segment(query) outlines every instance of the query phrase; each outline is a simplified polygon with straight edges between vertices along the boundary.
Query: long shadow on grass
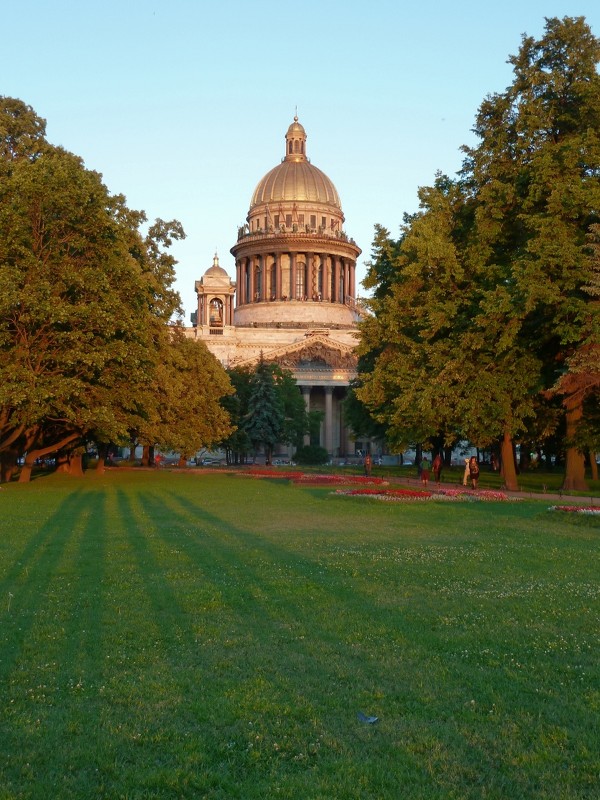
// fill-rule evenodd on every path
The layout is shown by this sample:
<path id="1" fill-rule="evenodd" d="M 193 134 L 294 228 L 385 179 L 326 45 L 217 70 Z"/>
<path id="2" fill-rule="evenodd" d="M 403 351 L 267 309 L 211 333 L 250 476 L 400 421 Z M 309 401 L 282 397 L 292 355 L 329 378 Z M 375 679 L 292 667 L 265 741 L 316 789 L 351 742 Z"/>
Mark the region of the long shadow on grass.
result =
<path id="1" fill-rule="evenodd" d="M 44 785 L 61 795 L 59 784 L 72 789 L 84 772 L 94 779 L 94 766 L 90 757 L 98 721 L 96 695 L 101 660 L 99 654 L 101 638 L 99 622 L 102 574 L 105 561 L 105 528 L 103 521 L 104 493 L 84 493 L 80 491 L 70 495 L 29 541 L 4 582 L 6 586 L 15 586 L 14 605 L 5 618 L 0 675 L 10 701 L 2 710 L 3 780 L 20 796 L 40 797 Z M 33 764 L 31 771 L 22 769 L 25 762 Z"/>
<path id="2" fill-rule="evenodd" d="M 350 721 L 354 711 L 368 699 L 374 700 L 373 710 L 385 719 L 386 711 L 405 709 L 405 734 L 429 742 L 440 758 L 438 785 L 444 785 L 444 764 L 466 770 L 475 765 L 492 779 L 501 763 L 500 781 L 508 779 L 514 793 L 526 797 L 530 779 L 504 761 L 503 741 L 490 734 L 474 744 L 464 709 L 461 681 L 466 672 L 434 662 L 432 644 L 413 616 L 407 625 L 400 614 L 378 606 L 360 590 L 360 582 L 253 532 L 231 524 L 186 497 L 171 492 L 169 526 L 157 528 L 157 534 L 165 541 L 178 546 L 212 578 L 236 613 L 238 634 L 247 633 L 233 653 L 247 663 L 237 673 L 252 686 L 247 674 L 252 670 L 266 679 L 262 689 L 280 700 L 279 712 L 287 707 L 292 716 L 295 708 L 324 729 L 339 732 L 341 723 Z M 452 701 L 443 709 L 443 720 L 429 718 L 428 711 L 440 710 L 431 700 L 437 683 Z M 260 708 L 257 697 L 244 694 L 244 686 L 236 692 L 241 707 Z M 164 514 L 164 507 L 155 497 L 144 500 L 150 515 Z M 423 694 L 420 689 L 422 664 L 429 664 L 428 686 Z M 390 671 L 397 675 L 402 698 L 393 695 L 394 677 Z M 301 592 L 287 586 L 304 582 L 305 590 Z M 190 519 L 195 521 L 197 530 L 190 530 Z M 455 725 L 453 711 L 462 719 Z M 460 704 L 454 710 L 452 700 Z"/>
<path id="3" fill-rule="evenodd" d="M 184 515 L 175 506 L 168 526 L 156 530 L 163 540 L 184 549 L 191 561 L 199 566 L 234 611 L 241 649 L 240 657 L 257 643 L 267 641 L 255 665 L 256 671 L 285 678 L 285 682 L 295 684 L 298 697 L 304 697 L 307 690 L 316 694 L 314 712 L 318 715 L 327 705 L 327 696 L 342 692 L 346 706 L 343 715 L 351 715 L 388 675 L 389 662 L 384 665 L 378 643 L 400 650 L 405 639 L 396 620 L 390 625 L 390 611 L 376 606 L 368 597 L 358 591 L 354 581 L 313 560 L 279 546 L 249 531 L 227 523 L 200 506 L 174 493 L 172 497 Z M 154 497 L 145 497 L 144 504 L 151 518 L 164 512 L 164 505 Z M 210 532 L 198 537 L 197 525 Z M 190 518 L 195 522 L 196 530 L 190 532 Z M 267 559 L 260 565 L 257 554 Z M 414 651 L 416 644 L 413 640 L 410 645 Z"/>
<path id="4" fill-rule="evenodd" d="M 44 611 L 53 592 L 53 585 L 60 580 L 59 567 L 83 517 L 95 514 L 103 500 L 100 495 L 77 491 L 67 497 L 63 503 L 29 540 L 26 546 L 15 558 L 13 565 L 0 584 L 0 597 L 10 600 L 3 604 L 2 615 L 6 629 L 13 628 L 3 646 L 3 656 L 0 668 L 0 675 L 6 675 L 16 660 L 23 645 L 39 618 L 40 611 Z"/>

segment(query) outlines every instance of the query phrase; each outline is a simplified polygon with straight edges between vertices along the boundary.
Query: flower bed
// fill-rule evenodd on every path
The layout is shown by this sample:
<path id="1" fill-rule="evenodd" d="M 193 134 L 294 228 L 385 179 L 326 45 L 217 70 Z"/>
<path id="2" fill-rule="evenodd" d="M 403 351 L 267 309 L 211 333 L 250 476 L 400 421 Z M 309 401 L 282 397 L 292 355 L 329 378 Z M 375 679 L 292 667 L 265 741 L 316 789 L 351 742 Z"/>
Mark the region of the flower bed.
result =
<path id="1" fill-rule="evenodd" d="M 470 502 L 487 501 L 506 501 L 514 499 L 501 492 L 488 490 L 474 491 L 476 492 L 457 489 L 441 490 L 436 493 L 423 490 L 397 489 L 338 489 L 334 494 L 350 496 L 362 496 L 387 501 L 425 500 L 442 501 L 466 501 Z"/>
<path id="2" fill-rule="evenodd" d="M 306 473 L 294 480 L 299 483 L 322 484 L 352 484 L 371 485 L 388 486 L 389 482 L 381 478 L 375 478 L 351 475 L 317 475 Z"/>
<path id="3" fill-rule="evenodd" d="M 305 473 L 297 471 L 280 471 L 276 469 L 260 468 L 252 468 L 246 473 L 252 477 L 261 478 L 273 478 L 287 480 L 297 483 L 317 485 L 338 485 L 342 484 L 381 485 L 388 486 L 389 482 L 382 478 L 367 477 L 354 475 L 322 474 Z"/>
<path id="4" fill-rule="evenodd" d="M 582 506 L 570 506 L 563 505 L 559 506 L 552 506 L 548 509 L 551 511 L 556 511 L 576 513 L 600 516 L 600 507 Z"/>
<path id="5" fill-rule="evenodd" d="M 275 469 L 263 468 L 251 468 L 251 469 L 243 473 L 252 477 L 261 478 L 275 478 L 293 480 L 297 480 L 302 476 L 302 472 L 292 471 L 282 471 Z"/>
<path id="6" fill-rule="evenodd" d="M 461 489 L 444 489 L 434 496 L 437 499 L 456 500 L 479 501 L 505 501 L 519 499 L 517 498 L 511 498 L 503 492 L 491 490 L 477 490 L 473 491 Z"/>
<path id="7" fill-rule="evenodd" d="M 397 500 L 426 500 L 431 498 L 431 492 L 418 490 L 400 489 L 364 489 L 339 489 L 334 493 L 338 495 L 355 496 L 361 496 L 390 501 Z"/>

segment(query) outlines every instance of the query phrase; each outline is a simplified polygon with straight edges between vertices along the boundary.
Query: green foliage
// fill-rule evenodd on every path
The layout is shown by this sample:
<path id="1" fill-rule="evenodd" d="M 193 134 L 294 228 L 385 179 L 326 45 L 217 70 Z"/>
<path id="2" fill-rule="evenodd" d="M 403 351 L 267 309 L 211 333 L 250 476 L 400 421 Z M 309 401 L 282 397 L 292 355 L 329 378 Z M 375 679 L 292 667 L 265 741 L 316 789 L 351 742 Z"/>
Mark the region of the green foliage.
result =
<path id="1" fill-rule="evenodd" d="M 145 213 L 128 209 L 122 196 L 111 196 L 97 173 L 87 170 L 79 158 L 45 141 L 45 122 L 21 101 L 0 97 L 0 399 L 0 452 L 28 452 L 28 459 L 91 439 L 101 446 L 143 437 L 144 443 L 173 447 L 187 454 L 221 439 L 229 430 L 228 418 L 218 402 L 230 389 L 225 373 L 203 346 L 186 340 L 167 324 L 180 310 L 180 298 L 173 288 L 175 259 L 167 252 L 173 241 L 185 237 L 180 222 L 156 220 L 144 234 Z"/>
<path id="2" fill-rule="evenodd" d="M 227 412 L 231 421 L 232 429 L 228 436 L 221 440 L 220 445 L 225 451 L 228 463 L 243 463 L 252 449 L 252 444 L 244 425 L 248 412 L 248 401 L 250 396 L 252 372 L 247 369 L 232 368 L 226 371 L 233 389 L 233 393 L 223 398 L 222 403 L 223 407 Z"/>
<path id="3" fill-rule="evenodd" d="M 386 435 L 386 426 L 381 422 L 377 422 L 374 417 L 370 414 L 366 405 L 358 398 L 356 390 L 362 386 L 362 382 L 358 379 L 354 379 L 350 383 L 347 394 L 343 402 L 343 412 L 345 420 L 357 438 L 365 437 L 377 439 L 383 441 Z"/>
<path id="4" fill-rule="evenodd" d="M 544 404 L 557 379 L 557 370 L 568 368 L 571 381 L 558 384 L 575 425 L 579 417 L 573 406 L 583 401 L 574 394 L 574 384 L 585 392 L 598 375 L 598 305 L 592 301 L 596 271 L 588 236 L 597 222 L 600 205 L 600 44 L 582 18 L 547 19 L 545 35 L 538 41 L 524 36 L 519 55 L 511 57 L 515 79 L 504 93 L 490 96 L 481 104 L 475 125 L 480 144 L 466 149 L 463 168 L 457 181 L 438 174 L 433 186 L 420 189 L 420 212 L 406 219 L 400 240 L 393 242 L 386 230 L 378 227 L 368 280 L 375 293 L 371 305 L 374 315 L 362 323 L 360 384 L 355 394 L 376 421 L 386 426 L 388 439 L 397 445 L 441 435 L 447 443 L 459 436 L 482 447 L 501 437 L 505 443 L 534 429 L 552 434 Z"/>
<path id="5" fill-rule="evenodd" d="M 276 386 L 273 370 L 261 359 L 251 380 L 251 388 L 248 400 L 248 408 L 244 423 L 245 430 L 255 450 L 264 449 L 267 463 L 270 463 L 272 450 L 275 444 L 282 440 L 284 434 L 285 414 L 283 399 Z"/>
<path id="6" fill-rule="evenodd" d="M 233 369 L 228 372 L 235 393 L 224 403 L 236 428 L 234 432 L 221 442 L 228 454 L 228 459 L 236 463 L 243 460 L 250 450 L 264 447 L 268 460 L 273 447 L 276 443 L 292 444 L 296 447 L 302 446 L 303 436 L 311 430 L 311 425 L 320 424 L 320 413 L 307 414 L 304 402 L 292 373 L 274 363 L 268 363 L 261 359 L 255 370 L 243 369 Z"/>
<path id="7" fill-rule="evenodd" d="M 274 363 L 268 365 L 273 375 L 275 386 L 282 403 L 284 419 L 280 442 L 301 447 L 304 435 L 309 431 L 309 422 L 304 401 L 292 372 L 281 367 Z"/>
<path id="8" fill-rule="evenodd" d="M 14 162 L 22 159 L 35 160 L 48 147 L 45 137 L 46 129 L 46 121 L 39 117 L 32 108 L 18 99 L 0 96 L 0 174 L 10 174 Z"/>
<path id="9" fill-rule="evenodd" d="M 294 455 L 294 460 L 297 464 L 304 465 L 323 465 L 328 463 L 329 459 L 329 455 L 326 448 L 316 445 L 305 445 L 297 449 Z"/>
<path id="10" fill-rule="evenodd" d="M 220 401 L 234 391 L 224 369 L 203 343 L 187 339 L 179 328 L 173 326 L 170 330 L 169 340 L 164 349 L 164 360 L 157 366 L 154 387 L 156 404 L 153 416 L 136 432 L 138 440 L 143 444 L 156 445 L 163 450 L 177 452 L 186 460 L 202 448 L 211 449 L 232 432 L 230 417 Z"/>

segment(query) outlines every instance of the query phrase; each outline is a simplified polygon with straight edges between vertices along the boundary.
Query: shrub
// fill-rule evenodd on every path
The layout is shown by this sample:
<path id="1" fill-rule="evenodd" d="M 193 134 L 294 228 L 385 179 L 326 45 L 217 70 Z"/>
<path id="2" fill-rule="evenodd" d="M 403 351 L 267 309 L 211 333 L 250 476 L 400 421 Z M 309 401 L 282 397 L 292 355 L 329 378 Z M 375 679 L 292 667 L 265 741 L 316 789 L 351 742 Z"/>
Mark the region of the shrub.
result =
<path id="1" fill-rule="evenodd" d="M 329 456 L 326 449 L 317 445 L 310 445 L 301 447 L 297 450 L 294 456 L 294 460 L 297 464 L 310 465 L 319 465 L 326 464 L 329 460 Z"/>

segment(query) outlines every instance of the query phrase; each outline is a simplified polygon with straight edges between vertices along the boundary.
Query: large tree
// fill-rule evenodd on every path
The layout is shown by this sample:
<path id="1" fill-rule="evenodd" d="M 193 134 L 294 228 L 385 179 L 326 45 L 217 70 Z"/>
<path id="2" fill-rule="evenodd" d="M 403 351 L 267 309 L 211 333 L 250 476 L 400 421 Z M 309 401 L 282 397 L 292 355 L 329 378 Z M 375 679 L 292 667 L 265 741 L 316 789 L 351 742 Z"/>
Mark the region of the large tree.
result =
<path id="1" fill-rule="evenodd" d="M 284 434 L 285 414 L 283 399 L 277 387 L 273 372 L 269 365 L 261 358 L 251 381 L 251 388 L 248 400 L 248 408 L 244 424 L 246 432 L 255 450 L 263 449 L 265 454 L 265 460 L 267 464 L 271 463 L 273 447 L 282 440 Z"/>
<path id="2" fill-rule="evenodd" d="M 0 341 L 0 453 L 9 460 L 21 453 L 28 454 L 21 478 L 28 479 L 34 458 L 79 444 L 92 435 L 99 444 L 126 438 L 129 431 L 147 421 L 155 373 L 165 341 L 167 321 L 179 306 L 179 297 L 171 288 L 174 260 L 165 252 L 174 237 L 183 236 L 180 224 L 158 221 L 142 234 L 145 214 L 128 209 L 123 197 L 111 195 L 96 172 L 87 170 L 79 158 L 47 143 L 43 137 L 45 124 L 22 102 L 2 97 L 0 101 Z"/>
<path id="3" fill-rule="evenodd" d="M 600 44 L 583 18 L 546 19 L 545 34 L 538 40 L 524 35 L 519 53 L 509 59 L 514 69 L 514 83 L 504 92 L 487 98 L 480 108 L 475 129 L 481 143 L 468 150 L 462 175 L 477 201 L 477 234 L 487 270 L 495 277 L 499 289 L 489 292 L 483 307 L 485 314 L 497 311 L 494 294 L 502 294 L 509 302 L 500 309 L 507 330 L 544 364 L 543 383 L 547 389 L 555 382 L 557 368 L 573 355 L 585 338 L 591 303 L 583 288 L 591 280 L 592 262 L 587 236 L 591 225 L 599 221 L 600 195 Z M 567 422 L 567 461 L 564 488 L 585 488 L 583 454 L 575 444 L 577 427 L 582 414 L 581 398 L 566 393 L 564 403 Z"/>
<path id="4" fill-rule="evenodd" d="M 150 420 L 138 431 L 139 441 L 150 447 L 158 446 L 164 451 L 171 451 L 179 453 L 182 464 L 202 448 L 211 448 L 233 432 L 229 415 L 221 403 L 222 398 L 234 392 L 228 377 L 218 360 L 209 352 L 204 343 L 187 339 L 181 329 L 176 326 L 169 329 L 169 342 L 163 350 L 164 356 L 156 370 L 154 378 L 154 394 L 156 402 Z"/>
<path id="5" fill-rule="evenodd" d="M 407 219 L 400 242 L 388 244 L 377 230 L 378 257 L 366 280 L 375 288 L 372 308 L 376 315 L 363 325 L 362 355 L 374 355 L 374 366 L 364 377 L 358 395 L 391 430 L 426 439 L 437 425 L 447 437 L 457 430 L 480 445 L 492 435 L 502 438 L 508 469 L 513 438 L 536 411 L 536 396 L 555 383 L 557 364 L 566 363 L 585 342 L 589 350 L 589 316 L 597 313 L 584 289 L 592 274 L 590 249 L 586 236 L 600 209 L 600 79 L 597 72 L 600 45 L 582 19 L 547 20 L 545 34 L 539 42 L 525 36 L 519 54 L 511 59 L 516 74 L 513 84 L 503 93 L 486 98 L 480 109 L 474 129 L 481 142 L 467 151 L 463 169 L 456 182 L 439 176 L 434 186 L 420 191 L 421 212 Z M 565 487 L 583 487 L 583 459 L 571 430 Z M 572 393 L 564 396 L 567 419 L 577 423 L 582 405 Z M 508 476 L 507 484 L 515 484 L 515 474 Z"/>
<path id="6" fill-rule="evenodd" d="M 512 449 L 513 437 L 523 429 L 525 419 L 532 413 L 530 392 L 535 388 L 536 365 L 526 352 L 521 351 L 493 319 L 482 319 L 480 305 L 485 288 L 472 235 L 472 204 L 459 184 L 439 175 L 434 186 L 420 190 L 421 211 L 407 221 L 398 247 L 384 246 L 385 252 L 395 252 L 396 275 L 384 295 L 371 301 L 375 314 L 364 322 L 359 350 L 363 364 L 375 353 L 372 368 L 362 374 L 357 394 L 378 421 L 387 425 L 387 438 L 400 449 L 413 442 L 437 442 L 449 447 L 461 436 L 484 448 L 500 439 L 504 451 L 503 468 L 506 485 L 516 488 Z"/>

